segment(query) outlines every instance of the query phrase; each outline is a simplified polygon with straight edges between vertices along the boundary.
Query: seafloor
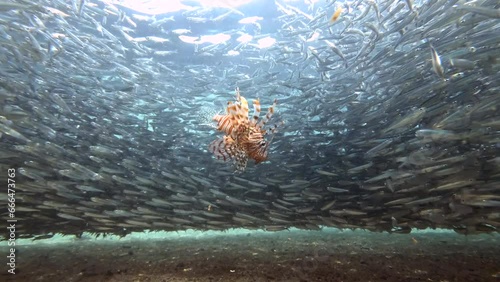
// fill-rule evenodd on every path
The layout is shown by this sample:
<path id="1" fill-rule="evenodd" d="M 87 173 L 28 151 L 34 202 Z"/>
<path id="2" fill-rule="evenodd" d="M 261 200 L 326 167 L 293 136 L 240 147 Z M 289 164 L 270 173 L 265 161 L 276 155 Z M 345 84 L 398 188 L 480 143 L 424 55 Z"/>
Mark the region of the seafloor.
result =
<path id="1" fill-rule="evenodd" d="M 191 281 L 500 281 L 500 234 L 462 235 L 447 231 L 427 231 L 404 234 L 375 233 L 362 231 L 341 231 L 334 229 L 325 229 L 321 231 L 308 231 L 296 230 L 271 233 L 251 230 L 238 230 L 223 232 L 193 232 L 149 233 L 117 239 L 108 237 L 103 240 L 95 240 L 86 235 L 79 239 L 72 237 L 35 241 L 18 241 L 17 249 L 16 274 L 12 275 L 5 270 L 0 277 L 0 281 Z"/>

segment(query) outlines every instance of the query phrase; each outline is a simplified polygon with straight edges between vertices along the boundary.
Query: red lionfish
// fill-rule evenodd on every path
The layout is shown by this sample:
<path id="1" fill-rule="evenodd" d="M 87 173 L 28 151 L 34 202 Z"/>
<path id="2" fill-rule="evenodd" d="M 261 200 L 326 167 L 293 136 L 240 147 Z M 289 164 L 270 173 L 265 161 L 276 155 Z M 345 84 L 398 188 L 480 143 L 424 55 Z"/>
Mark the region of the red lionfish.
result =
<path id="1" fill-rule="evenodd" d="M 225 115 L 217 114 L 213 116 L 212 120 L 217 122 L 216 129 L 224 133 L 225 135 L 211 142 L 208 149 L 214 154 L 216 158 L 225 161 L 233 160 L 235 164 L 237 171 L 241 172 L 245 170 L 249 158 L 253 159 L 257 164 L 267 159 L 269 146 L 277 129 L 277 125 L 265 130 L 264 125 L 272 118 L 277 101 L 275 100 L 273 104 L 268 110 L 264 118 L 259 121 L 259 117 L 261 109 L 259 100 L 253 100 L 253 106 L 254 110 L 253 117 L 249 117 L 248 101 L 240 95 L 239 88 L 236 88 L 236 102 L 229 101 L 227 107 L 227 112 Z M 267 133 L 273 133 L 271 140 L 267 141 L 264 138 Z"/>

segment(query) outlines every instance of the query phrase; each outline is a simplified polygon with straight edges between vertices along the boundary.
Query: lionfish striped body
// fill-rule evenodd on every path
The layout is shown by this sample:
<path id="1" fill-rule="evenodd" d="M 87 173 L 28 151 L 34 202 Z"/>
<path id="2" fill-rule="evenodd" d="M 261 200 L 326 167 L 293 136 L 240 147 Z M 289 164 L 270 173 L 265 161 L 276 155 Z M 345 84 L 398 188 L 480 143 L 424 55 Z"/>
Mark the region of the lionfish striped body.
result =
<path id="1" fill-rule="evenodd" d="M 225 135 L 211 142 L 208 149 L 214 154 L 216 158 L 225 161 L 233 160 L 235 164 L 237 171 L 244 171 L 249 158 L 254 160 L 256 164 L 266 160 L 269 146 L 272 140 L 266 142 L 265 135 L 269 133 L 276 133 L 277 125 L 268 131 L 264 129 L 265 124 L 269 121 L 273 114 L 277 102 L 275 101 L 266 114 L 265 118 L 259 121 L 260 111 L 260 102 L 257 100 L 253 100 L 253 106 L 254 110 L 253 115 L 250 119 L 248 104 L 247 100 L 239 93 L 238 87 L 236 90 L 236 102 L 228 102 L 227 110 L 225 115 L 218 114 L 213 117 L 213 121 L 217 122 L 216 129 L 224 133 Z"/>

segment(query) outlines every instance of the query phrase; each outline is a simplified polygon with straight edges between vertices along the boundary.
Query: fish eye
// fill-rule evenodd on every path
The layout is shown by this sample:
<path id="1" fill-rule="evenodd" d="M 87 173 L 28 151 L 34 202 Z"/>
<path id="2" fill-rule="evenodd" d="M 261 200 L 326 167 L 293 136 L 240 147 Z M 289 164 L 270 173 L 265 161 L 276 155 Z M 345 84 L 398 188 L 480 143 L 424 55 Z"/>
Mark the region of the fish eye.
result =
<path id="1" fill-rule="evenodd" d="M 266 146 L 266 142 L 261 142 L 260 145 L 260 147 L 262 147 Z"/>

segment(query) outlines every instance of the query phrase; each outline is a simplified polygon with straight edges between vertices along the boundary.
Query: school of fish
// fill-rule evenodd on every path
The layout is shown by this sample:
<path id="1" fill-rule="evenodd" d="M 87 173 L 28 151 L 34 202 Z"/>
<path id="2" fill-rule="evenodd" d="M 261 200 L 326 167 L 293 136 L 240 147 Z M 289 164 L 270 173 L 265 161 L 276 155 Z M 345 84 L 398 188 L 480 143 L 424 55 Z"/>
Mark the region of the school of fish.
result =
<path id="1" fill-rule="evenodd" d="M 4 0 L 0 2 L 0 176 L 2 203 L 14 196 L 17 237 L 46 238 L 58 233 L 79 235 L 86 232 L 124 235 L 142 230 L 222 230 L 239 227 L 275 231 L 293 227 L 318 230 L 324 226 L 405 233 L 424 228 L 447 228 L 462 234 L 497 232 L 500 225 L 500 41 L 500 3 L 496 0 L 437 0 L 421 1 L 371 0 L 299 2 L 269 1 L 264 8 L 212 8 L 195 6 L 173 13 L 153 16 L 136 12 L 112 0 Z M 254 116 L 248 117 L 248 103 L 243 96 L 253 98 Z M 272 106 L 259 122 L 260 105 Z M 202 123 L 204 112 L 222 110 Z M 4 191 L 15 180 L 15 196 Z M 6 204 L 1 220 L 10 219 Z M 235 88 L 242 92 L 231 103 Z M 1 230 L 0 235 L 6 238 L 8 229 Z M 236 168 L 223 161 L 233 160 Z"/>

